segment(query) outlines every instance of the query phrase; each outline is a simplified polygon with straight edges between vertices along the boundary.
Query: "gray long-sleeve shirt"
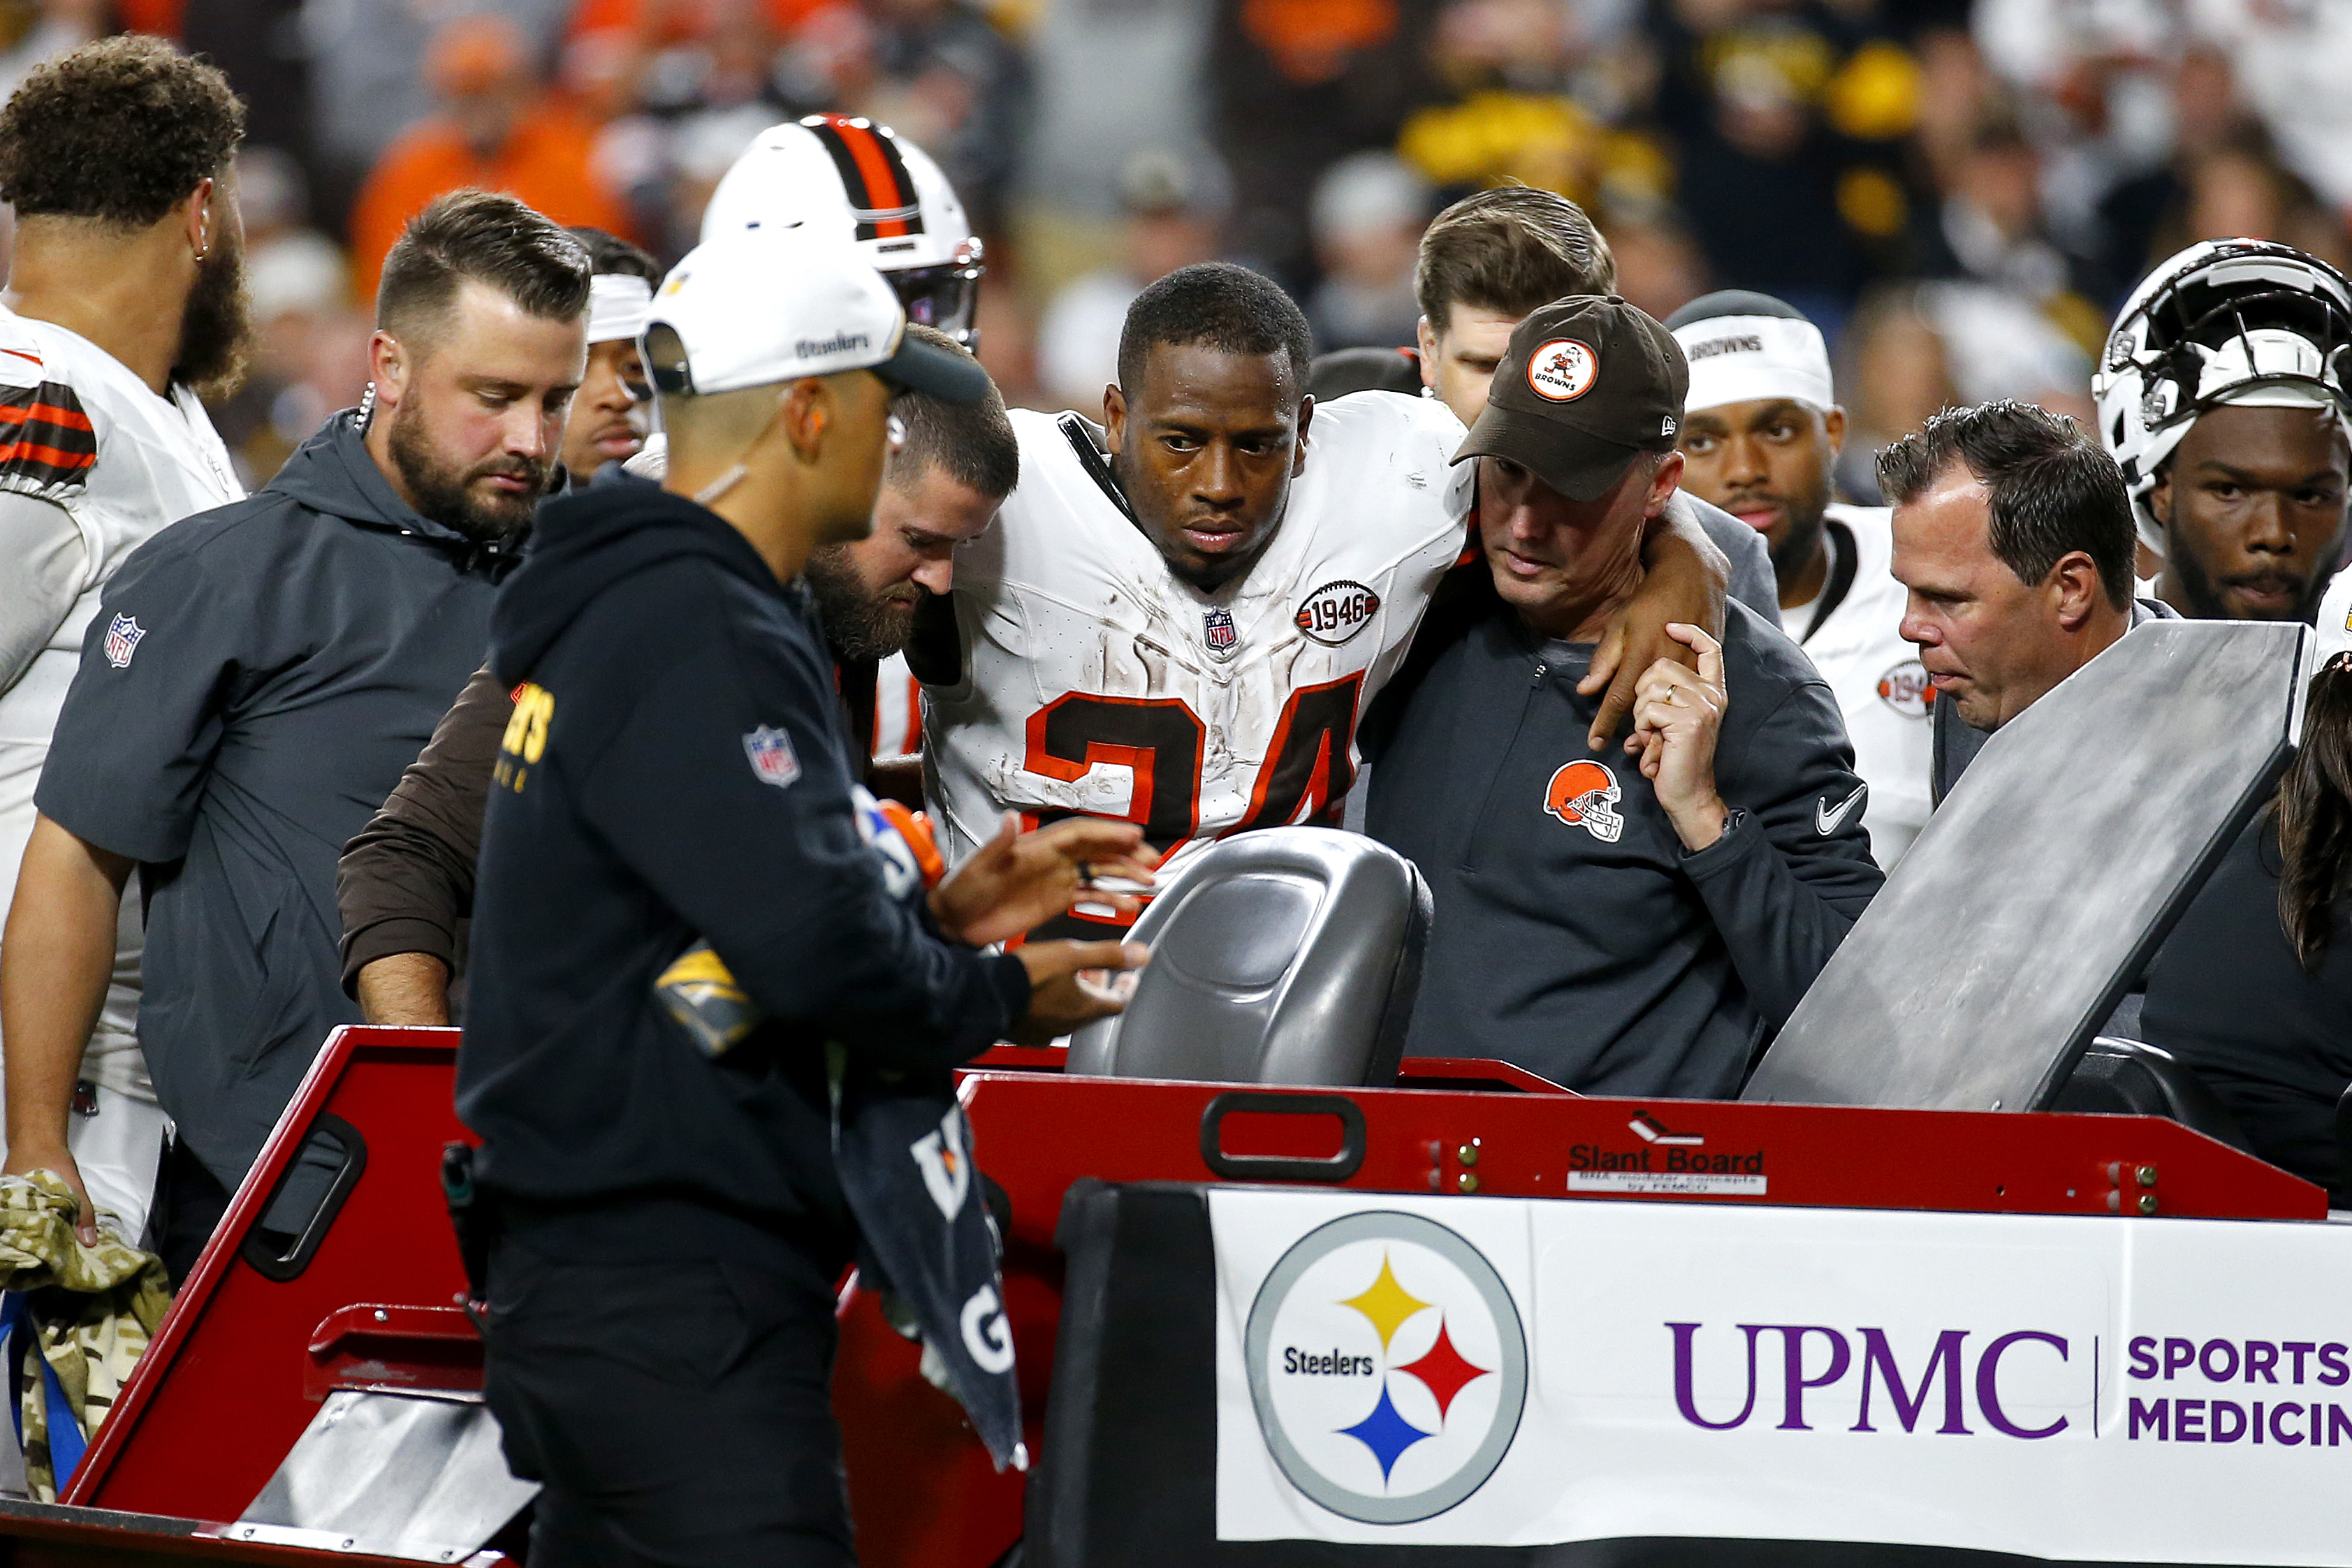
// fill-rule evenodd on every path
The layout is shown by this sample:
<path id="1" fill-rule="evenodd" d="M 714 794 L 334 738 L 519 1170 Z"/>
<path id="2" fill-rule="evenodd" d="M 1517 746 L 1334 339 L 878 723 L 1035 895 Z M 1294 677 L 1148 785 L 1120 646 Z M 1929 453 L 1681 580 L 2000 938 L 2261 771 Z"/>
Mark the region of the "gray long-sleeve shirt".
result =
<path id="1" fill-rule="evenodd" d="M 1706 1098 L 1735 1093 L 1759 1046 L 1790 1012 L 1883 881 L 1862 827 L 1863 792 L 1834 697 L 1790 639 L 1737 602 L 1727 607 L 1724 653 L 1728 706 L 1716 755 L 1717 785 L 1727 806 L 1747 813 L 1705 851 L 1686 852 L 1635 761 L 1615 746 L 1597 755 L 1585 743 L 1598 700 L 1576 695 L 1591 647 L 1537 641 L 1507 609 L 1480 619 L 1427 666 L 1382 736 L 1372 775 L 1368 831 L 1414 861 L 1433 890 L 1436 919 L 1406 1051 L 1506 1059 L 1583 1092 Z"/>

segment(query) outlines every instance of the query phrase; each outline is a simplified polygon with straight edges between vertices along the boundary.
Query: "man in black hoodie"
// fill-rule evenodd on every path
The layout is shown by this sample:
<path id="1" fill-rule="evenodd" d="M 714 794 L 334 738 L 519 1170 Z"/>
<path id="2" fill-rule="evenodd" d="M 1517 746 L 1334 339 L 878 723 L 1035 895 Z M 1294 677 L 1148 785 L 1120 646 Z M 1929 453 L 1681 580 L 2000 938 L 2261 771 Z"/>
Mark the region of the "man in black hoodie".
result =
<path id="1" fill-rule="evenodd" d="M 1079 970 L 1135 967 L 1144 953 L 1115 943 L 1034 942 L 1007 956 L 981 951 L 1090 897 L 1131 915 L 1138 901 L 1087 892 L 1088 874 L 1150 882 L 1136 825 L 1078 818 L 1016 837 L 1012 824 L 927 895 L 917 859 L 862 788 L 803 570 L 813 549 L 864 536 L 881 479 L 892 385 L 975 402 L 988 384 L 976 361 L 908 336 L 892 290 L 845 240 L 785 229 L 728 234 L 688 255 L 656 295 L 645 343 L 670 442 L 666 487 L 603 486 L 546 507 L 532 556 L 499 601 L 490 668 L 519 692 L 492 779 L 470 946 L 471 1003 L 457 1081 L 459 1112 L 482 1140 L 476 1173 L 504 1233 L 489 1261 L 488 1396 L 516 1474 L 543 1482 L 532 1533 L 534 1563 L 852 1563 L 829 1392 L 835 1283 L 860 1240 L 880 1251 L 909 1228 L 877 1227 L 852 1181 L 858 1108 L 896 1093 L 936 1092 L 956 1126 L 949 1070 L 1014 1030 L 1048 1037 L 1118 1009 Z M 960 1340 L 1010 1348 L 994 1294 L 972 1294 Z M 904 1141 L 886 1162 L 901 1181 L 919 1176 Z M 941 1182 L 969 1182 L 955 1137 Z"/>
<path id="2" fill-rule="evenodd" d="M 147 897 L 146 994 L 138 1030 L 160 1103 L 178 1128 L 153 1225 L 175 1280 L 194 1260 L 333 1026 L 360 1019 L 340 986 L 336 857 L 412 760 L 483 655 L 494 590 L 553 469 L 569 402 L 583 373 L 590 263 L 579 242 L 512 198 L 469 191 L 440 199 L 415 219 L 388 257 L 379 295 L 371 405 L 335 415 L 257 495 L 168 527 L 126 560 L 94 618 L 36 799 L 40 814 L 15 898 L 18 933 L 6 946 L 8 1172 L 51 1168 L 81 1190 L 65 1137 L 81 1053 L 107 983 L 121 890 L 137 868 Z"/>

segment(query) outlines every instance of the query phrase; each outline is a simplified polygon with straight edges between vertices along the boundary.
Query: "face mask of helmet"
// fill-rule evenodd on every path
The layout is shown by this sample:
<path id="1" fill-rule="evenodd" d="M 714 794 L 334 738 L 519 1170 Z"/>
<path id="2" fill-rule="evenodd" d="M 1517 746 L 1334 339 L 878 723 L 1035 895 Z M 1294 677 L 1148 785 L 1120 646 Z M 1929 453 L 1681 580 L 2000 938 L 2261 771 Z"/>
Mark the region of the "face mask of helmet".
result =
<path id="1" fill-rule="evenodd" d="M 977 349 L 975 320 L 980 265 L 948 265 L 887 272 L 883 275 L 898 297 L 909 321 L 936 328 L 970 348 Z"/>

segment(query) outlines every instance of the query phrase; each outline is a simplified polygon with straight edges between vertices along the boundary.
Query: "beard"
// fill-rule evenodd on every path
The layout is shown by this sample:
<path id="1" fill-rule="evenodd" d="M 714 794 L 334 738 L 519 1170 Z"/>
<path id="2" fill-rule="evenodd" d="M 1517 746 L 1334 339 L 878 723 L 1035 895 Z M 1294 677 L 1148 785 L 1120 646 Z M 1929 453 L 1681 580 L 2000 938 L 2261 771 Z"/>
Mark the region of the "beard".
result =
<path id="1" fill-rule="evenodd" d="M 846 545 L 831 545 L 812 551 L 803 570 L 815 600 L 826 639 L 844 658 L 880 660 L 905 650 L 923 592 L 918 588 L 915 598 L 902 598 L 894 591 L 877 595 L 864 585 Z"/>
<path id="2" fill-rule="evenodd" d="M 1811 561 L 1821 544 L 1826 525 L 1825 498 L 1822 504 L 1811 507 L 1810 523 L 1793 517 L 1781 540 L 1768 552 L 1778 581 L 1795 581 Z"/>
<path id="3" fill-rule="evenodd" d="M 2176 528 L 2166 529 L 2167 562 L 2175 570 L 2192 618 L 2203 620 L 2240 619 L 2225 603 L 2221 588 Z M 2330 582 L 2330 574 L 2323 570 L 2314 574 L 2295 603 L 2270 616 L 2257 615 L 2247 617 L 2315 624 L 2320 603 Z"/>
<path id="4" fill-rule="evenodd" d="M 552 462 L 507 455 L 461 470 L 444 461 L 434 449 L 416 401 L 407 399 L 394 409 L 386 438 L 390 455 L 418 514 L 481 543 L 509 543 L 527 528 L 552 475 Z M 491 476 L 509 476 L 526 480 L 525 492 L 511 496 L 478 493 L 475 483 Z"/>
<path id="5" fill-rule="evenodd" d="M 196 279 L 186 300 L 172 379 L 186 384 L 205 401 L 215 403 L 234 395 L 244 384 L 254 341 L 242 246 L 232 225 L 206 258 L 198 264 Z"/>

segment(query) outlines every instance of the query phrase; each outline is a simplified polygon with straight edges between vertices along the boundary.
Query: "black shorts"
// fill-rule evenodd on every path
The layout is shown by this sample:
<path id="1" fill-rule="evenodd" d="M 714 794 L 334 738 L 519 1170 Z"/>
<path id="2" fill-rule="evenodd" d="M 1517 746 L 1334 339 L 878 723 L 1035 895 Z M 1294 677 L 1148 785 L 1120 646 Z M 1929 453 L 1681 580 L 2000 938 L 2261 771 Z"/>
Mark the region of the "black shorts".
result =
<path id="1" fill-rule="evenodd" d="M 564 1261 L 511 1237 L 498 1250 L 491 1271 L 487 1401 L 501 1425 L 509 1466 L 518 1477 L 542 1482 L 530 1537 L 531 1568 L 618 1568 L 635 1564 L 847 1568 L 856 1562 L 838 1434 L 828 1392 L 835 1340 L 833 1281 L 820 1262 L 782 1243 L 687 1260 Z"/>

